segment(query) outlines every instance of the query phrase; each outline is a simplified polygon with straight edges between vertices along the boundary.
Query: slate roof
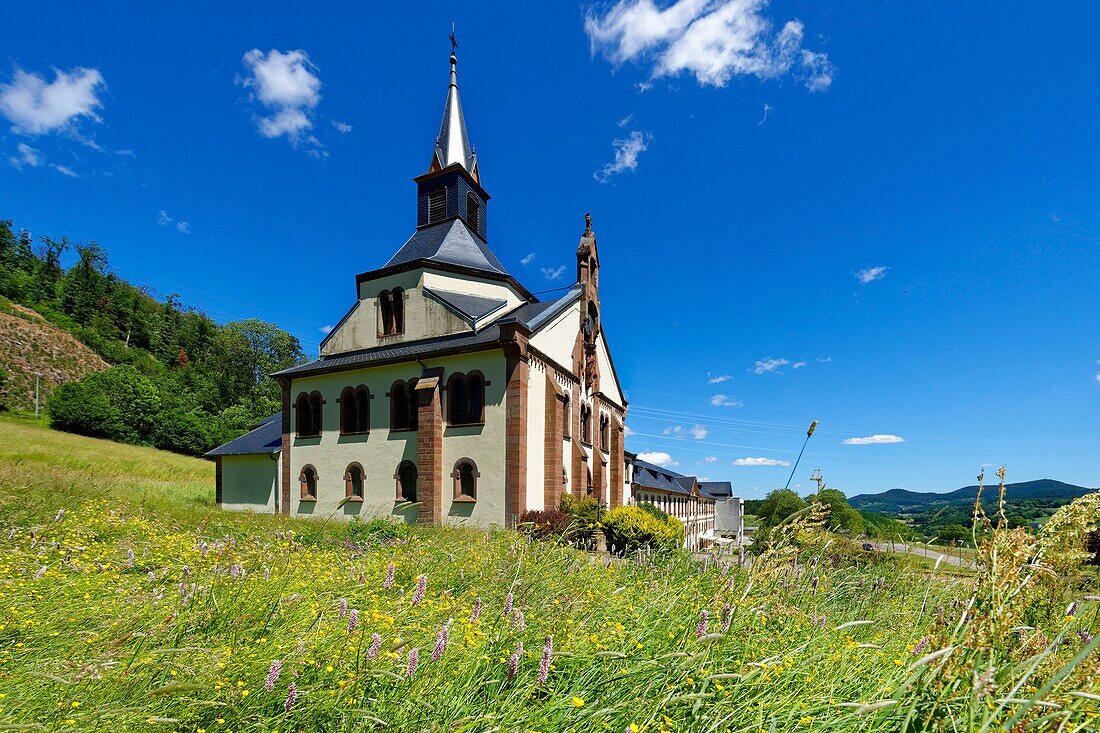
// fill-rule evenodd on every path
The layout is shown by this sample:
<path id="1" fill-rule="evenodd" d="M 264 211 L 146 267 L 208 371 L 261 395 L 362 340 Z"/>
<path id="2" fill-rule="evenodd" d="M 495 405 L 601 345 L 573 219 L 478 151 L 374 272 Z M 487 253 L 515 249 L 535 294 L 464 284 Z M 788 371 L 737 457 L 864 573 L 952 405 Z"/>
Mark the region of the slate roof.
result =
<path id="1" fill-rule="evenodd" d="M 281 449 L 281 412 L 274 414 L 260 422 L 258 426 L 241 436 L 206 453 L 205 457 L 211 457 L 231 455 L 257 455 L 278 453 Z"/>
<path id="2" fill-rule="evenodd" d="M 700 482 L 699 485 L 701 493 L 717 499 L 731 498 L 733 495 L 731 482 L 726 481 L 724 482 Z"/>
<path id="3" fill-rule="evenodd" d="M 634 467 L 633 484 L 646 488 L 684 495 L 690 495 L 697 478 L 693 476 L 687 476 L 636 458 L 633 462 Z M 699 482 L 700 495 L 717 499 L 732 497 L 732 486 L 730 482 Z"/>
<path id="4" fill-rule="evenodd" d="M 314 373 L 365 366 L 375 362 L 411 359 L 442 351 L 460 350 L 480 347 L 487 348 L 499 341 L 501 324 L 518 323 L 533 331 L 574 302 L 581 294 L 580 286 L 574 286 L 561 298 L 555 301 L 524 304 L 492 322 L 480 331 L 462 333 L 326 356 L 311 362 L 275 372 L 272 376 L 301 376 Z"/>
<path id="5" fill-rule="evenodd" d="M 478 296 L 457 292 L 434 289 L 424 287 L 424 292 L 452 309 L 469 321 L 476 322 L 505 306 L 508 302 L 504 299 Z"/>
<path id="6" fill-rule="evenodd" d="M 449 264 L 509 276 L 504 266 L 481 238 L 472 232 L 462 219 L 457 218 L 419 228 L 386 264 L 383 269 L 420 260 Z"/>

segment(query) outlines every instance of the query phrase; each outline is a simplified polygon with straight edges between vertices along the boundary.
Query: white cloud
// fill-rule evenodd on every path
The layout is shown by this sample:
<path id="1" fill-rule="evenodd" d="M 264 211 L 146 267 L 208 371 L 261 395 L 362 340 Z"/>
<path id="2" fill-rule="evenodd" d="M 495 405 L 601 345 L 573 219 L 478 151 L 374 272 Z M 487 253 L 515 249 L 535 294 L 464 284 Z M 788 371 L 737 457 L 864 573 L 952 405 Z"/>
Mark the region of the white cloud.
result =
<path id="1" fill-rule="evenodd" d="M 333 127 L 339 132 L 343 134 L 347 134 L 353 130 L 353 126 L 347 123 L 336 120 L 331 120 Z"/>
<path id="2" fill-rule="evenodd" d="M 820 357 L 815 360 L 819 363 L 831 363 L 834 359 L 830 356 L 826 356 L 828 357 L 820 358 Z"/>
<path id="3" fill-rule="evenodd" d="M 876 434 L 865 437 L 855 437 L 846 439 L 842 441 L 843 444 L 850 445 L 891 444 L 905 442 L 901 436 L 889 434 Z"/>
<path id="4" fill-rule="evenodd" d="M 791 364 L 791 369 L 798 369 L 806 366 L 808 362 L 804 361 L 799 361 Z"/>
<path id="5" fill-rule="evenodd" d="M 1095 376 L 1097 383 L 1100 383 L 1100 372 L 1098 372 Z"/>
<path id="6" fill-rule="evenodd" d="M 667 427 L 662 430 L 662 435 L 681 434 L 684 430 L 683 426 L 679 425 Z"/>
<path id="7" fill-rule="evenodd" d="M 242 86 L 251 89 L 254 96 L 271 114 L 256 116 L 255 120 L 260 134 L 268 138 L 285 137 L 295 146 L 305 143 L 314 147 L 314 153 L 321 143 L 306 132 L 314 127 L 313 111 L 320 102 L 321 80 L 316 73 L 318 69 L 302 49 L 283 52 L 273 49 L 266 54 L 257 49 L 252 49 L 243 56 L 242 62 L 249 71 L 246 77 L 237 76 L 236 82 Z"/>
<path id="8" fill-rule="evenodd" d="M 766 122 L 770 114 L 773 110 L 773 108 L 770 104 L 766 103 L 763 106 L 763 113 L 762 117 L 758 123 L 758 126 L 763 126 Z"/>
<path id="9" fill-rule="evenodd" d="M 327 334 L 331 333 L 334 327 L 330 324 L 322 326 L 319 330 L 323 333 L 327 335 Z"/>
<path id="10" fill-rule="evenodd" d="M 525 256 L 519 261 L 525 266 L 531 263 L 536 257 L 536 253 L 532 252 Z"/>
<path id="11" fill-rule="evenodd" d="M 624 426 L 624 436 L 628 437 L 636 433 L 635 432 L 635 431 L 628 426 Z"/>
<path id="12" fill-rule="evenodd" d="M 753 370 L 755 374 L 760 375 L 778 370 L 779 368 L 787 365 L 790 363 L 787 359 L 769 357 L 762 360 L 757 360 Z"/>
<path id="13" fill-rule="evenodd" d="M 161 226 L 167 226 L 171 224 L 173 220 L 167 213 L 165 210 L 159 210 L 157 220 Z"/>
<path id="14" fill-rule="evenodd" d="M 643 461 L 664 467 L 671 467 L 679 465 L 667 452 L 656 451 L 654 452 L 646 452 L 638 454 L 637 458 Z"/>
<path id="15" fill-rule="evenodd" d="M 703 459 L 705 463 L 710 464 L 715 462 L 719 459 L 715 456 L 707 456 Z"/>
<path id="16" fill-rule="evenodd" d="M 694 426 L 690 430 L 692 437 L 698 440 L 704 440 L 708 435 L 708 431 L 706 427 L 698 424 Z"/>
<path id="17" fill-rule="evenodd" d="M 708 381 L 709 384 L 717 384 L 732 380 L 732 376 L 727 374 L 718 375 L 711 377 Z"/>
<path id="18" fill-rule="evenodd" d="M 567 268 L 564 264 L 555 268 L 547 268 L 549 267 L 540 268 L 542 273 L 547 280 L 555 281 L 561 279 Z"/>
<path id="19" fill-rule="evenodd" d="M 855 275 L 861 284 L 866 284 L 884 278 L 889 267 L 884 266 L 877 266 L 860 269 Z"/>
<path id="20" fill-rule="evenodd" d="M 614 176 L 627 170 L 635 171 L 638 164 L 638 156 L 647 149 L 652 140 L 651 133 L 634 130 L 627 137 L 613 140 L 613 146 L 615 150 L 615 159 L 593 174 L 594 178 L 601 183 L 607 182 Z"/>
<path id="21" fill-rule="evenodd" d="M 190 227 L 189 222 L 185 221 L 181 221 L 176 223 L 175 227 L 178 232 L 184 234 L 190 234 Z"/>
<path id="22" fill-rule="evenodd" d="M 621 128 L 625 128 L 633 119 L 633 113 L 631 113 L 622 118 L 617 122 L 617 126 Z"/>
<path id="23" fill-rule="evenodd" d="M 693 74 L 700 85 L 723 87 L 735 76 L 754 76 L 761 79 L 772 79 L 790 73 L 801 79 L 810 91 L 825 91 L 831 84 L 836 71 L 826 54 L 803 49 L 804 25 L 798 20 L 789 21 L 773 36 L 771 23 L 762 13 L 767 0 L 678 0 L 665 8 L 658 8 L 653 0 L 620 0 L 603 15 L 591 10 L 584 21 L 593 54 L 600 53 L 615 65 L 630 61 L 651 60 L 650 79 L 684 73 Z"/>
<path id="24" fill-rule="evenodd" d="M 78 174 L 73 170 L 67 166 L 63 165 L 55 164 L 51 164 L 52 168 L 62 174 L 68 177 L 78 177 Z"/>
<path id="25" fill-rule="evenodd" d="M 172 226 L 173 224 L 176 231 L 182 234 L 191 234 L 189 222 L 181 220 L 177 222 L 164 210 L 159 210 L 157 217 L 157 223 L 162 226 Z"/>
<path id="26" fill-rule="evenodd" d="M 742 406 L 742 402 L 733 399 L 724 394 L 715 394 L 710 399 L 710 405 L 718 407 L 738 407 Z"/>
<path id="27" fill-rule="evenodd" d="M 744 457 L 733 460 L 733 465 L 738 466 L 789 466 L 790 462 L 785 460 L 773 459 L 762 457 Z"/>
<path id="28" fill-rule="evenodd" d="M 14 132 L 29 135 L 37 135 L 64 130 L 75 134 L 76 123 L 83 117 L 100 122 L 96 110 L 104 105 L 98 95 L 105 87 L 103 76 L 98 70 L 78 67 L 68 72 L 54 69 L 54 80 L 48 83 L 41 75 L 16 69 L 11 83 L 0 84 L 0 113 L 10 121 Z"/>
<path id="29" fill-rule="evenodd" d="M 18 169 L 21 169 L 26 166 L 33 167 L 39 167 L 43 162 L 43 158 L 40 151 L 24 143 L 17 144 L 18 156 L 10 156 L 9 160 L 12 166 Z"/>

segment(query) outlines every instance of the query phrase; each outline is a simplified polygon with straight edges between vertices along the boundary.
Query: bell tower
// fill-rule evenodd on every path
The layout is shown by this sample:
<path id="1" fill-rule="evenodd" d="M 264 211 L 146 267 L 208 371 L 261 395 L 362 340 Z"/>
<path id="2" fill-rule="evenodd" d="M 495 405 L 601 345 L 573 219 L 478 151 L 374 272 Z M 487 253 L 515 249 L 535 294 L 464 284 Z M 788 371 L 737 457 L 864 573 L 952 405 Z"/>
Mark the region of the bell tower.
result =
<path id="1" fill-rule="evenodd" d="M 581 362 L 576 365 L 586 387 L 595 392 L 599 390 L 599 372 L 596 357 L 596 343 L 601 327 L 598 283 L 599 275 L 599 260 L 595 234 L 592 228 L 591 213 L 585 213 L 585 229 L 580 239 L 576 253 L 577 259 L 577 279 L 582 288 L 581 307 L 581 331 L 578 345 L 582 353 L 575 355 L 575 361 Z"/>

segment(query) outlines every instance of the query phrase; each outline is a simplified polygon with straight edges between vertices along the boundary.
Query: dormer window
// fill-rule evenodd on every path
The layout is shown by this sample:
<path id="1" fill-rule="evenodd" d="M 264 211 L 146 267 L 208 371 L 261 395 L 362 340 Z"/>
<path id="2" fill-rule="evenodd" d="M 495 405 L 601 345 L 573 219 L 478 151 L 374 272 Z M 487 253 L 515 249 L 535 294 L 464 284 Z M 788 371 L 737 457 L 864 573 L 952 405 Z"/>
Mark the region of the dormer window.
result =
<path id="1" fill-rule="evenodd" d="M 467 194 L 466 210 L 467 214 L 466 219 L 469 226 L 474 232 L 479 232 L 480 214 L 480 201 L 474 193 L 471 192 Z"/>
<path id="2" fill-rule="evenodd" d="M 428 223 L 431 224 L 443 221 L 446 217 L 446 198 L 447 192 L 445 187 L 439 187 L 430 191 L 428 195 Z"/>

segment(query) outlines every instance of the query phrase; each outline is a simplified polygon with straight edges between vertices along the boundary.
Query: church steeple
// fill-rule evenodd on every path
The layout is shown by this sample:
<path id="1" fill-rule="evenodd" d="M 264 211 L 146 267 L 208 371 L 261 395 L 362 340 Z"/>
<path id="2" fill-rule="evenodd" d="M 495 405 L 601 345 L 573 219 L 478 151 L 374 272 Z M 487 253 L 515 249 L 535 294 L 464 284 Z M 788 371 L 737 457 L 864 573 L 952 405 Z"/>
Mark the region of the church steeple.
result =
<path id="1" fill-rule="evenodd" d="M 450 79 L 447 97 L 439 134 L 436 140 L 433 158 L 429 172 L 437 171 L 456 163 L 460 164 L 476 181 L 480 182 L 476 155 L 470 143 L 460 100 L 457 79 L 457 57 L 453 50 L 458 46 L 452 41 L 453 47 L 450 59 Z"/>
<path id="2" fill-rule="evenodd" d="M 466 227 L 483 240 L 487 239 L 486 212 L 489 194 L 482 188 L 476 155 L 470 143 L 458 91 L 456 43 L 451 33 L 452 52 L 450 58 L 450 80 L 446 103 L 429 170 L 415 179 L 418 186 L 417 217 L 417 228 L 433 226 L 455 218 L 462 220 Z"/>

